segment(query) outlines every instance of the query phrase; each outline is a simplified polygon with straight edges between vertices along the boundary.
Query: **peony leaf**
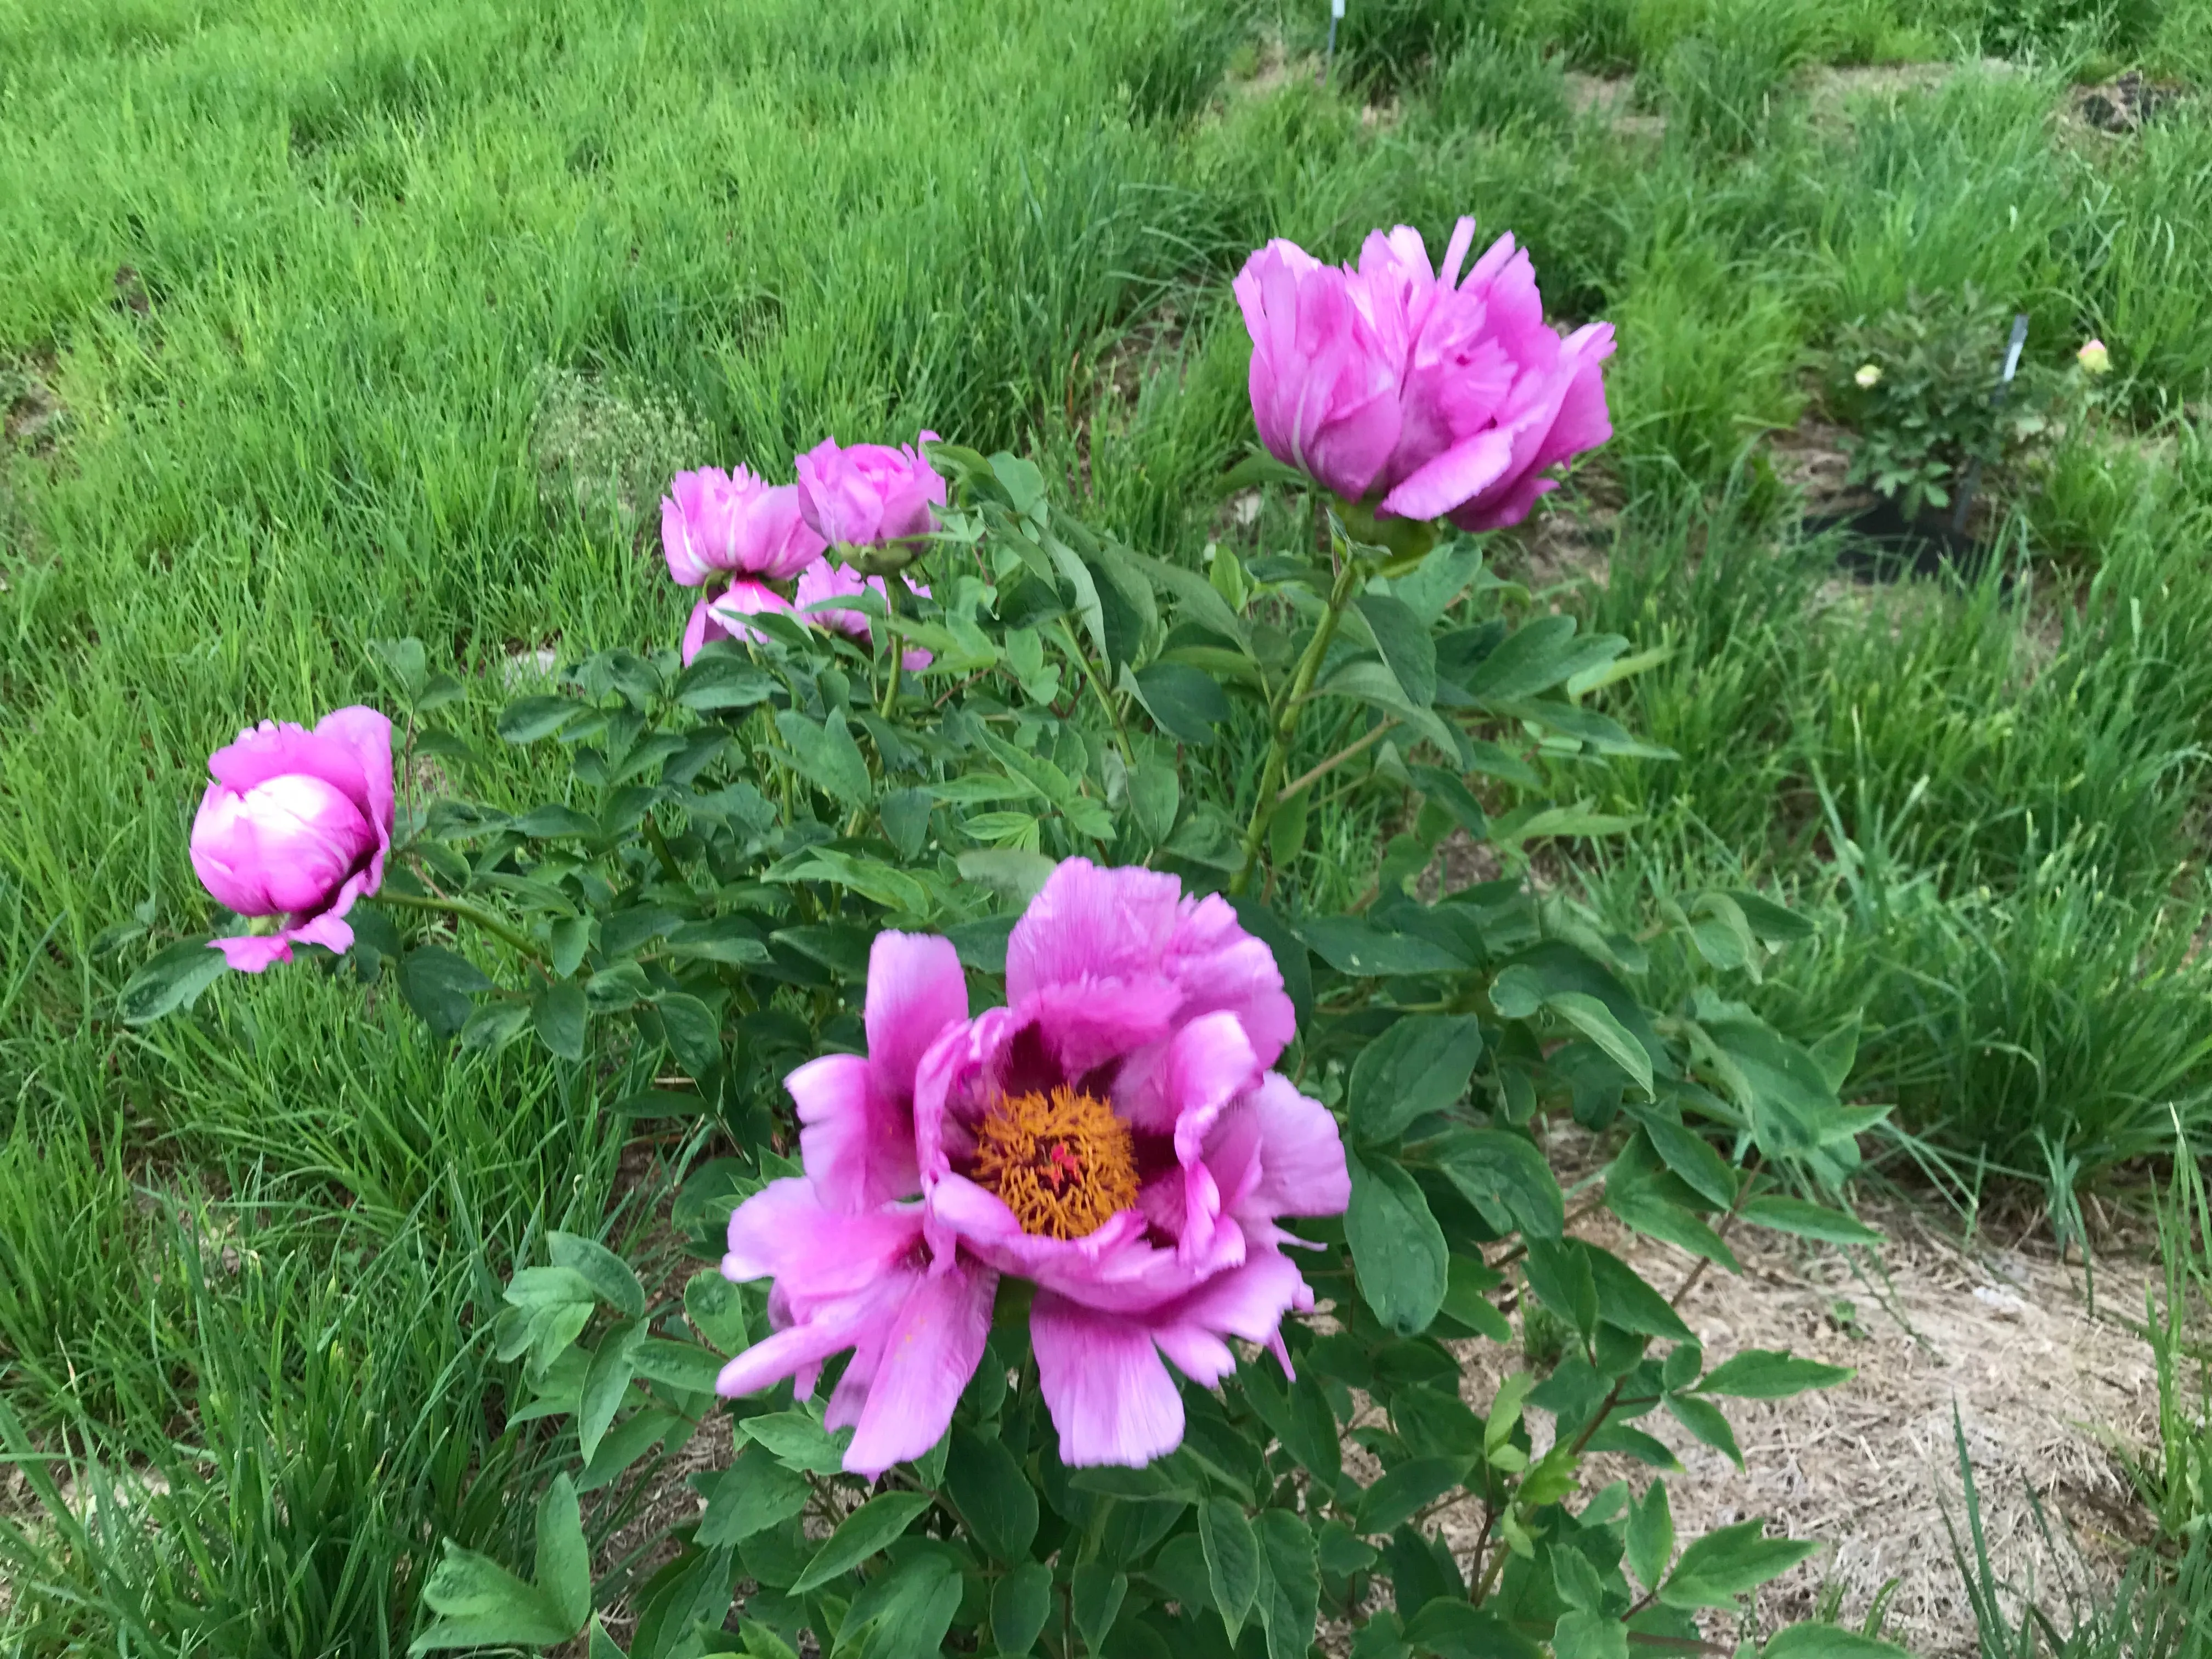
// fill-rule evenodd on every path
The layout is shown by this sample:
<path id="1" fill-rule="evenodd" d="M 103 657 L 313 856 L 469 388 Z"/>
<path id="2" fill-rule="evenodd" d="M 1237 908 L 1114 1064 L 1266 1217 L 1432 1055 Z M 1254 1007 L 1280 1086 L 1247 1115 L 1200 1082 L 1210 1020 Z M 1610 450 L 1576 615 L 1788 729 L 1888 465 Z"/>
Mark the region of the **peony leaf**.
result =
<path id="1" fill-rule="evenodd" d="M 932 1499 L 924 1493 L 896 1492 L 873 1498 L 848 1516 L 808 1564 L 790 1588 L 793 1595 L 804 1595 L 854 1569 L 902 1534 L 914 1520 L 929 1508 Z"/>

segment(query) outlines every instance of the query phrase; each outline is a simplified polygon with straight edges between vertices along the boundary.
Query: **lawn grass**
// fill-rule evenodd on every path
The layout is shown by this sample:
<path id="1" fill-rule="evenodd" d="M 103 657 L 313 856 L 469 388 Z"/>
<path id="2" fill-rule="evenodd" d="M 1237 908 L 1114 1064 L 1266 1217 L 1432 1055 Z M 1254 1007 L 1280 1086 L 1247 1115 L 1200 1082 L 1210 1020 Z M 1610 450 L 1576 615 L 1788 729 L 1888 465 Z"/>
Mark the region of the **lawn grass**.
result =
<path id="1" fill-rule="evenodd" d="M 0 1437 L 72 1493 L 0 1555 L 24 1648 L 342 1654 L 402 1648 L 437 1538 L 503 1553 L 544 1439 L 504 1425 L 483 1319 L 506 1268 L 538 1229 L 605 1226 L 632 1133 L 589 1075 L 440 1052 L 387 997 L 310 968 L 217 988 L 194 1018 L 132 1033 L 113 1019 L 114 990 L 153 947 L 213 919 L 183 856 L 204 755 L 250 717 L 305 718 L 380 690 L 366 641 L 411 632 L 477 686 L 477 792 L 520 800 L 532 781 L 488 733 L 517 653 L 665 642 L 682 616 L 641 532 L 665 473 L 706 459 L 775 469 L 814 440 L 945 436 L 1034 452 L 1142 546 L 1195 560 L 1207 541 L 1280 545 L 1304 520 L 1279 502 L 1247 526 L 1221 514 L 1212 481 L 1248 441 L 1242 341 L 1225 280 L 1269 234 L 1346 258 L 1370 225 L 1477 215 L 1530 246 L 1556 314 L 1616 319 L 1615 444 L 1562 504 L 1599 526 L 1607 578 L 1550 596 L 1672 659 L 1601 700 L 1679 761 L 1618 763 L 1567 781 L 1645 823 L 1611 846 L 1561 848 L 1556 869 L 1632 925 L 1651 890 L 1720 872 L 1791 896 L 1823 924 L 1762 988 L 1771 1012 L 1808 1035 L 1862 1022 L 1856 1097 L 1899 1103 L 1890 1166 L 1968 1184 L 1992 1168 L 2054 1187 L 2115 1181 L 2212 1121 L 2201 840 L 2212 679 L 2211 468 L 2191 421 L 2212 374 L 2212 116 L 2186 99 L 2137 136 L 2089 135 L 2061 118 L 2069 82 L 2135 62 L 2185 82 L 2212 75 L 2212 30 L 2200 5 L 1963 0 L 1355 0 L 1328 86 L 1314 82 L 1325 8 L 1136 0 L 1085 9 L 887 0 L 860 9 L 668 0 L 0 1 Z M 1851 319 L 1966 283 L 2031 315 L 2030 354 L 2053 366 L 2101 331 L 2118 366 L 2105 426 L 2068 434 L 2042 494 L 2009 502 L 2001 573 L 1869 592 L 1838 580 L 1834 539 L 1806 536 L 1763 440 L 1817 404 L 1821 355 Z M 1838 83 L 1827 68 L 1905 56 L 1954 66 Z M 1386 767 L 1353 800 L 1378 830 L 1398 811 Z M 1364 842 L 1310 878 L 1360 890 Z M 1593 110 L 1573 74 L 1620 82 Z"/>

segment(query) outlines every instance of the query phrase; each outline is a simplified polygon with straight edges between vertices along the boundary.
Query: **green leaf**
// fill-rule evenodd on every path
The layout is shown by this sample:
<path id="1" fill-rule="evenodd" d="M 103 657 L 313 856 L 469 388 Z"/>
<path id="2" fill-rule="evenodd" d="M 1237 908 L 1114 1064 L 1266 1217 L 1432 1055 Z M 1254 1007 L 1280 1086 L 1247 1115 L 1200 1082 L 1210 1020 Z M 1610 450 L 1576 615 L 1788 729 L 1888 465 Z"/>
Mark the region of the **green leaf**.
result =
<path id="1" fill-rule="evenodd" d="M 1020 1564 L 1000 1580 L 992 1594 L 990 1619 L 992 1637 L 999 1653 L 1007 1659 L 1018 1659 L 1030 1651 L 1051 1613 L 1051 1571 L 1046 1565 L 1032 1560 Z"/>
<path id="2" fill-rule="evenodd" d="M 1869 1245 L 1881 1243 L 1884 1236 L 1847 1214 L 1809 1201 L 1781 1196 L 1764 1196 L 1752 1199 L 1741 1208 L 1741 1218 L 1755 1225 L 1839 1245 Z"/>
<path id="3" fill-rule="evenodd" d="M 1389 932 L 1360 918 L 1326 917 L 1303 921 L 1297 929 L 1305 942 L 1331 966 L 1340 971 L 1364 977 L 1461 971 L 1468 964 L 1431 939 L 1415 935 Z"/>
<path id="4" fill-rule="evenodd" d="M 588 1283 L 594 1295 L 629 1319 L 641 1319 L 647 1308 L 644 1291 L 634 1271 L 609 1249 L 596 1241 L 579 1235 L 552 1230 L 546 1236 L 552 1266 L 573 1271 Z"/>
<path id="5" fill-rule="evenodd" d="M 465 958 L 442 946 L 426 945 L 410 951 L 399 964 L 400 989 L 409 1006 L 439 1036 L 457 1034 L 468 1019 L 473 994 L 491 988 L 493 982 Z"/>
<path id="6" fill-rule="evenodd" d="M 1615 1018 L 1605 1004 L 1595 997 L 1577 992 L 1555 992 L 1545 999 L 1547 1006 L 1565 1018 L 1618 1065 L 1649 1097 L 1654 1089 L 1651 1061 L 1646 1051 Z"/>
<path id="7" fill-rule="evenodd" d="M 686 1285 L 684 1299 L 686 1316 L 708 1343 L 725 1354 L 734 1355 L 750 1346 L 751 1338 L 740 1290 L 717 1269 L 709 1267 L 695 1273 Z"/>
<path id="8" fill-rule="evenodd" d="M 872 804 L 874 787 L 865 760 L 842 714 L 832 713 L 824 722 L 817 723 L 794 709 L 777 711 L 775 726 L 788 748 L 795 768 L 805 780 L 849 806 L 865 809 Z"/>
<path id="9" fill-rule="evenodd" d="M 1591 1614 L 1601 1613 L 1604 1603 L 1604 1589 L 1595 1567 L 1579 1550 L 1571 1547 L 1559 1547 L 1552 1552 L 1553 1581 L 1559 1596 L 1571 1607 Z"/>
<path id="10" fill-rule="evenodd" d="M 1435 766 L 1419 764 L 1407 767 L 1407 773 L 1413 784 L 1426 798 L 1446 809 L 1468 836 L 1480 842 L 1488 837 L 1488 819 L 1486 811 L 1462 777 Z"/>
<path id="11" fill-rule="evenodd" d="M 641 1380 L 659 1383 L 684 1394 L 701 1395 L 713 1393 L 723 1362 L 720 1355 L 690 1340 L 680 1341 L 659 1337 L 648 1337 L 641 1347 L 635 1362 L 634 1373 Z"/>
<path id="12" fill-rule="evenodd" d="M 775 678 L 763 669 L 746 660 L 732 648 L 719 642 L 708 647 L 678 676 L 674 692 L 675 702 L 686 708 L 701 712 L 751 707 L 768 700 L 778 687 Z"/>
<path id="13" fill-rule="evenodd" d="M 1744 1467 L 1742 1456 L 1725 1414 L 1710 1402 L 1692 1395 L 1671 1393 L 1663 1396 L 1667 1409 L 1700 1442 L 1722 1451 L 1741 1469 Z"/>
<path id="14" fill-rule="evenodd" d="M 804 1476 L 781 1465 L 759 1444 L 745 1444 L 728 1468 L 706 1477 L 702 1487 L 708 1504 L 695 1540 L 702 1547 L 730 1547 L 800 1514 L 812 1492 Z"/>
<path id="15" fill-rule="evenodd" d="M 1349 1111 L 1354 1133 L 1372 1143 L 1394 1139 L 1419 1117 L 1447 1109 L 1461 1097 L 1484 1047 L 1480 1022 L 1472 1017 L 1417 1016 L 1401 1018 L 1362 1051 L 1353 1066 L 1348 1085 Z"/>
<path id="16" fill-rule="evenodd" d="M 741 1420 L 737 1429 L 775 1456 L 782 1465 L 799 1472 L 829 1475 L 842 1473 L 844 1446 L 849 1443 L 849 1431 L 833 1434 L 807 1412 L 793 1410 L 758 1415 Z"/>
<path id="17" fill-rule="evenodd" d="M 149 1024 L 178 1009 L 188 1006 L 228 968 L 224 956 L 206 939 L 200 937 L 173 944 L 148 961 L 132 977 L 118 996 L 121 1019 L 132 1025 Z"/>
<path id="18" fill-rule="evenodd" d="M 1787 1352 L 1752 1349 L 1737 1353 L 1707 1374 L 1697 1385 L 1694 1392 L 1749 1399 L 1781 1399 L 1809 1390 L 1835 1387 L 1856 1376 L 1856 1370 L 1794 1357 Z"/>
<path id="19" fill-rule="evenodd" d="M 641 1319 L 613 1328 L 602 1336 L 586 1377 L 577 1415 L 580 1455 L 588 1466 L 629 1389 L 636 1352 L 647 1331 Z"/>
<path id="20" fill-rule="evenodd" d="M 1214 727 L 1231 719 L 1231 707 L 1218 682 L 1201 670 L 1180 663 L 1156 662 L 1130 676 L 1129 683 L 1157 725 L 1180 742 L 1203 745 L 1214 741 Z"/>
<path id="21" fill-rule="evenodd" d="M 1457 1131 L 1434 1144 L 1432 1155 L 1442 1171 L 1498 1232 L 1520 1231 L 1534 1240 L 1557 1239 L 1565 1224 L 1565 1200 L 1556 1179 L 1540 1152 L 1524 1137 L 1504 1130 Z"/>
<path id="22" fill-rule="evenodd" d="M 582 1060 L 588 1011 L 584 988 L 571 981 L 559 981 L 545 987 L 532 1002 L 532 1018 L 541 1042 L 556 1056 L 574 1062 Z"/>
<path id="23" fill-rule="evenodd" d="M 1590 1265 L 1601 1320 L 1622 1330 L 1676 1342 L 1694 1340 L 1694 1335 L 1669 1304 L 1622 1260 L 1602 1248 L 1577 1242 Z"/>
<path id="24" fill-rule="evenodd" d="M 915 787 L 889 792 L 879 803 L 878 813 L 886 834 L 902 858 L 909 860 L 919 860 L 927 844 L 933 799 L 928 791 Z"/>
<path id="25" fill-rule="evenodd" d="M 1577 1609 L 1563 1615 L 1556 1621 L 1552 1643 L 1554 1659 L 1628 1659 L 1628 1630 L 1624 1624 L 1595 1611 Z M 1582 1561 L 1579 1553 L 1568 1547 L 1554 1551 L 1553 1562 Z"/>
<path id="26" fill-rule="evenodd" d="M 1375 636 L 1377 649 L 1409 702 L 1425 708 L 1435 700 L 1437 685 L 1437 653 L 1431 629 L 1403 600 L 1392 596 L 1370 592 L 1358 595 L 1354 603 Z"/>
<path id="27" fill-rule="evenodd" d="M 607 1633 L 601 1620 L 595 1617 L 592 1620 L 586 1659 L 627 1659 L 622 1650 Z"/>
<path id="28" fill-rule="evenodd" d="M 496 719 L 497 734 L 507 742 L 524 745 L 553 735 L 576 715 L 584 712 L 585 705 L 573 699 L 556 696 L 536 696 L 521 698 L 508 705 Z"/>
<path id="29" fill-rule="evenodd" d="M 1188 568 L 1133 552 L 1125 552 L 1123 556 L 1175 597 L 1184 617 L 1249 651 L 1251 630 L 1224 598 L 1205 576 Z"/>
<path id="30" fill-rule="evenodd" d="M 872 1582 L 854 1601 L 839 1632 L 839 1649 L 861 1627 L 868 1630 L 858 1659 L 937 1659 L 964 1592 L 963 1580 L 948 1556 L 933 1552 L 908 1558 Z"/>
<path id="31" fill-rule="evenodd" d="M 1262 1510 L 1255 1522 L 1264 1569 L 1257 1603 L 1270 1659 L 1305 1659 L 1315 1636 L 1320 1590 L 1316 1547 L 1313 1534 L 1297 1516 L 1279 1507 Z"/>
<path id="32" fill-rule="evenodd" d="M 1380 1319 L 1400 1335 L 1411 1336 L 1427 1328 L 1441 1306 L 1448 1283 L 1449 1255 L 1442 1231 L 1413 1176 L 1395 1161 L 1348 1153 L 1352 1194 L 1344 1225 L 1361 1290 Z"/>
<path id="33" fill-rule="evenodd" d="M 1333 1520 L 1324 1522 L 1317 1535 L 1317 1559 L 1323 1571 L 1340 1577 L 1370 1569 L 1380 1558 L 1380 1552 L 1360 1538 L 1341 1522 Z"/>
<path id="34" fill-rule="evenodd" d="M 459 1035 L 462 1047 L 473 1052 L 495 1053 L 507 1047 L 530 1021 L 531 1009 L 527 1004 L 518 1001 L 497 1000 L 478 1006 L 471 1012 Z"/>
<path id="35" fill-rule="evenodd" d="M 758 966 L 771 960 L 770 951 L 753 923 L 735 915 L 704 919 L 676 927 L 665 936 L 667 947 L 673 955 L 743 967 Z"/>
<path id="36" fill-rule="evenodd" d="M 1528 1238 L 1522 1264 L 1524 1273 L 1540 1302 L 1570 1322 L 1587 1344 L 1595 1334 L 1598 1318 L 1598 1295 L 1588 1254 L 1577 1241 Z"/>
<path id="37" fill-rule="evenodd" d="M 1727 894 L 1758 937 L 1772 947 L 1814 936 L 1819 931 L 1816 923 L 1750 890 L 1729 890 Z"/>
<path id="38" fill-rule="evenodd" d="M 1733 1607 L 1735 1597 L 1782 1574 L 1822 1547 L 1817 1541 L 1765 1538 L 1764 1521 L 1756 1519 L 1713 1531 L 1692 1542 L 1683 1553 L 1674 1570 L 1661 1589 L 1659 1600 L 1665 1605 L 1685 1609 Z"/>
<path id="39" fill-rule="evenodd" d="M 1027 1559 L 1040 1517 L 1035 1490 L 1013 1454 L 996 1437 L 986 1437 L 964 1426 L 954 1426 L 945 1469 L 945 1487 L 977 1540 L 994 1558 L 1012 1564 Z"/>
<path id="40" fill-rule="evenodd" d="M 1230 1499 L 1209 1498 L 1198 1511 L 1198 1528 L 1214 1600 L 1233 1646 L 1255 1605 L 1259 1590 L 1261 1564 L 1257 1538 L 1242 1507 Z"/>
<path id="41" fill-rule="evenodd" d="M 1094 1560 L 1076 1565 L 1070 1576 L 1069 1602 L 1073 1621 L 1088 1654 L 1097 1655 L 1120 1611 L 1129 1585 L 1127 1577 L 1109 1563 Z"/>
<path id="42" fill-rule="evenodd" d="M 1540 1650 L 1489 1608 L 1477 1608 L 1455 1595 L 1430 1601 L 1407 1624 L 1403 1637 L 1409 1645 L 1442 1656 L 1442 1659 L 1539 1659 Z"/>
<path id="43" fill-rule="evenodd" d="M 1662 1583 L 1674 1554 L 1674 1532 L 1664 1480 L 1654 1479 L 1641 1498 L 1632 1498 L 1624 1536 L 1627 1561 L 1638 1583 L 1649 1590 Z"/>
<path id="44" fill-rule="evenodd" d="M 1389 1533 L 1436 1498 L 1459 1484 L 1460 1466 L 1443 1458 L 1425 1457 L 1401 1462 L 1381 1476 L 1360 1495 L 1356 1516 L 1356 1528 L 1363 1536 Z"/>
<path id="45" fill-rule="evenodd" d="M 538 1507 L 535 1572 L 537 1586 L 574 1632 L 581 1629 L 592 1613 L 592 1572 L 589 1550 L 582 1529 L 577 1494 L 571 1478 L 564 1473 L 555 1475 Z"/>
<path id="46" fill-rule="evenodd" d="M 574 808 L 562 804 L 548 803 L 530 810 L 513 820 L 512 829 L 531 839 L 554 839 L 574 836 L 583 837 L 596 836 L 599 827 L 596 821 Z"/>
<path id="47" fill-rule="evenodd" d="M 1626 1109 L 1641 1126 L 1666 1166 L 1717 1208 L 1727 1209 L 1734 1204 L 1737 1194 L 1735 1175 L 1711 1144 L 1692 1130 L 1652 1106 L 1632 1103 Z"/>
<path id="48" fill-rule="evenodd" d="M 898 1491 L 875 1497 L 852 1512 L 826 1540 L 790 1589 L 793 1595 L 803 1595 L 854 1569 L 904 1533 L 909 1524 L 929 1507 L 931 1500 L 926 1494 Z"/>
<path id="49" fill-rule="evenodd" d="M 685 993 L 671 993 L 661 997 L 657 1005 L 669 1048 L 686 1073 L 696 1080 L 720 1064 L 723 1054 L 719 1023 L 713 1011 L 700 999 Z"/>
<path id="50" fill-rule="evenodd" d="M 1181 805 L 1179 781 L 1173 767 L 1158 757 L 1148 757 L 1139 762 L 1127 780 L 1128 801 L 1140 831 L 1156 846 L 1166 841 L 1173 830 Z"/>
<path id="51" fill-rule="evenodd" d="M 1762 1650 L 1761 1659 L 1910 1659 L 1907 1650 L 1889 1642 L 1832 1625 L 1805 1623 L 1787 1627 L 1771 1637 Z"/>
<path id="52" fill-rule="evenodd" d="M 439 1618 L 410 1644 L 410 1652 L 491 1645 L 548 1646 L 567 1641 L 577 1629 L 567 1621 L 560 1605 L 489 1558 L 446 1541 L 441 1559 L 423 1588 L 423 1602 Z"/>
<path id="53" fill-rule="evenodd" d="M 1037 853 L 1006 848 L 986 848 L 962 852 L 956 863 L 962 877 L 991 888 L 1018 904 L 1025 906 L 1057 867 L 1056 861 Z"/>

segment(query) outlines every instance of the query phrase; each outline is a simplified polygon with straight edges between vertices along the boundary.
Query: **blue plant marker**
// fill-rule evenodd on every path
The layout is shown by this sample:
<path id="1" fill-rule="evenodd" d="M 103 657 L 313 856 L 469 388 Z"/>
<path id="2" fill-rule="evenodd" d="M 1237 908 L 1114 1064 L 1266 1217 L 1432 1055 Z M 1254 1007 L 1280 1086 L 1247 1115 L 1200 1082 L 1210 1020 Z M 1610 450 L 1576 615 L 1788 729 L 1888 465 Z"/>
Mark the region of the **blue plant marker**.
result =
<path id="1" fill-rule="evenodd" d="M 1346 0 L 1330 0 L 1330 17 L 1323 67 L 1320 82 L 1323 86 L 1327 86 L 1336 43 L 1339 22 L 1345 14 Z"/>
<path id="2" fill-rule="evenodd" d="M 1999 384 L 1992 394 L 1992 406 L 2002 408 L 2015 375 L 2030 322 L 2027 313 L 2015 314 Z M 1978 457 L 1970 462 L 1954 509 L 1952 529 L 1963 534 L 1978 481 L 1981 463 Z"/>

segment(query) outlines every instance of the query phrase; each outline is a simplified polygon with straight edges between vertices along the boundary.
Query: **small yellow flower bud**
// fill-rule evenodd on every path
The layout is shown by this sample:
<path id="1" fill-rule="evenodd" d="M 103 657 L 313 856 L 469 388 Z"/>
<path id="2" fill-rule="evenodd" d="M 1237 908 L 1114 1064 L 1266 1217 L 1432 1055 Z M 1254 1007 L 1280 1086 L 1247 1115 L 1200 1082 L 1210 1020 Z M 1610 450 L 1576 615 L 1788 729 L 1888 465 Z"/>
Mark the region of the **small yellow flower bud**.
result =
<path id="1" fill-rule="evenodd" d="M 1855 382 L 1861 389 L 1870 390 L 1879 384 L 1882 378 L 1882 372 L 1878 364 L 1869 362 L 1862 366 L 1853 376 Z"/>
<path id="2" fill-rule="evenodd" d="M 2081 346 L 2077 353 L 2077 360 L 2084 371 L 2092 375 L 2101 375 L 2109 372 L 2112 365 L 2109 350 L 2100 339 L 2093 338 Z"/>

